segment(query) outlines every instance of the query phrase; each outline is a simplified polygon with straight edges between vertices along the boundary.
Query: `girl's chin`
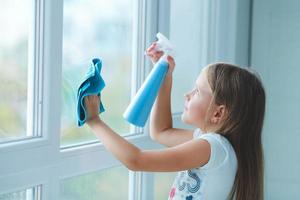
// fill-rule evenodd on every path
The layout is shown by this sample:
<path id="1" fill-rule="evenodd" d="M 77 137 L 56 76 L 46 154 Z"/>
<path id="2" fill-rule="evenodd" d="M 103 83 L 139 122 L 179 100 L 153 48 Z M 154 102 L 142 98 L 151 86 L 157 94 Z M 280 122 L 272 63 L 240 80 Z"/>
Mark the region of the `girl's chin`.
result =
<path id="1" fill-rule="evenodd" d="M 187 117 L 185 112 L 183 112 L 181 116 L 181 121 L 184 123 L 189 124 Z"/>
<path id="2" fill-rule="evenodd" d="M 184 123 L 184 111 L 181 115 L 181 119 Z"/>
<path id="3" fill-rule="evenodd" d="M 183 112 L 181 116 L 181 121 L 186 124 L 191 126 L 195 126 L 195 125 L 192 120 L 190 120 L 186 112 Z"/>

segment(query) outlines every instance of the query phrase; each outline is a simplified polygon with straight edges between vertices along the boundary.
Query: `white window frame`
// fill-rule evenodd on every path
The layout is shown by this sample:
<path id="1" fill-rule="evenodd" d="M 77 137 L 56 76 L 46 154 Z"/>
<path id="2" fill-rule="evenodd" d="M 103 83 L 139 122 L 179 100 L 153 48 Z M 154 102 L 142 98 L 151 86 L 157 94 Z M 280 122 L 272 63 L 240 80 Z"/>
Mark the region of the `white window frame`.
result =
<path id="1" fill-rule="evenodd" d="M 61 107 L 60 96 L 62 77 L 63 1 L 59 0 L 34 0 L 36 10 L 33 21 L 35 22 L 29 38 L 29 71 L 28 77 L 29 81 L 28 96 L 28 119 L 27 130 L 33 138 L 4 143 L 0 145 L 0 194 L 9 193 L 41 185 L 42 189 L 41 196 L 43 200 L 59 199 L 60 183 L 62 179 L 108 168 L 120 166 L 122 164 L 112 156 L 104 147 L 101 143 L 80 146 L 73 148 L 61 149 L 60 144 L 60 113 Z M 132 97 L 142 83 L 150 69 L 150 62 L 146 60 L 143 54 L 144 50 L 155 38 L 155 34 L 158 30 L 158 16 L 164 20 L 169 12 L 161 9 L 168 9 L 164 4 L 164 0 L 135 0 L 136 4 L 134 18 L 135 18 L 133 36 L 134 41 L 133 50 L 133 64 Z M 129 171 L 129 199 L 152 199 L 151 188 L 153 176 L 149 173 L 137 172 Z M 153 144 L 148 135 L 148 122 L 143 130 L 132 128 L 133 132 L 142 134 L 129 135 L 124 138 L 143 149 L 154 148 Z M 167 21 L 163 21 L 159 25 L 165 28 L 161 29 L 167 33 L 166 25 Z M 84 165 L 81 163 L 89 163 Z"/>

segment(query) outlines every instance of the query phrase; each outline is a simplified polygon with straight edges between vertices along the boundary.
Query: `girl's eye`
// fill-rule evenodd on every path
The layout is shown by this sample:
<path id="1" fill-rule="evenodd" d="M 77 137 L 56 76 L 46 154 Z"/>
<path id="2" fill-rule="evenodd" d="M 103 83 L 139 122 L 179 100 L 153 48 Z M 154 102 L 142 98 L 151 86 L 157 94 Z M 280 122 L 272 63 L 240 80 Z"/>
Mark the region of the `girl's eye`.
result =
<path id="1" fill-rule="evenodd" d="M 192 92 L 193 95 L 196 95 L 194 94 L 199 95 L 199 91 L 198 88 L 194 88 Z"/>

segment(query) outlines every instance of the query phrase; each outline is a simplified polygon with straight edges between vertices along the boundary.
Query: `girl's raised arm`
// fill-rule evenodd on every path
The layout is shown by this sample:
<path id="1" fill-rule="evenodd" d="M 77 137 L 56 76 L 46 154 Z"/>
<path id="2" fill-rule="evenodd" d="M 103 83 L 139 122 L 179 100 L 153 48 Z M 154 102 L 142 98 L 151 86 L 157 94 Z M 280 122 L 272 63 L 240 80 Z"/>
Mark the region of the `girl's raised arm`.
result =
<path id="1" fill-rule="evenodd" d="M 172 57 L 168 57 L 169 69 L 158 95 L 151 112 L 150 119 L 150 135 L 152 139 L 161 144 L 170 147 L 178 145 L 191 140 L 193 136 L 193 132 L 189 130 L 177 129 L 173 128 L 172 120 L 171 105 L 171 100 L 172 78 L 172 74 L 175 64 L 175 63 Z M 163 54 L 162 52 L 158 52 L 154 51 L 155 43 L 148 48 L 147 53 L 151 60 L 154 65 Z"/>

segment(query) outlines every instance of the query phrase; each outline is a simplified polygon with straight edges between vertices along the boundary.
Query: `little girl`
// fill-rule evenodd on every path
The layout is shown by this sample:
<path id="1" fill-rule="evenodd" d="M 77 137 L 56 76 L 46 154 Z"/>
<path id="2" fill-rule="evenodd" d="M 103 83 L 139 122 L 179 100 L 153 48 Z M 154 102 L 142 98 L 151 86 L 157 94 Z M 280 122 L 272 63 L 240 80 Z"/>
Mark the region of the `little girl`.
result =
<path id="1" fill-rule="evenodd" d="M 172 82 L 172 74 L 175 64 L 173 58 L 168 56 L 169 70 L 152 109 L 150 119 L 150 135 L 153 140 L 168 147 L 163 150 L 141 150 L 116 133 L 99 118 L 98 109 L 100 98 L 96 96 L 89 96 L 85 98 L 85 103 L 88 113 L 87 123 L 106 148 L 129 169 L 135 171 L 166 172 L 179 171 L 169 194 L 169 200 L 219 200 L 226 199 L 249 200 L 263 200 L 263 154 L 261 138 L 265 108 L 265 92 L 260 80 L 252 71 L 229 64 L 223 63 L 211 64 L 203 68 L 195 83 L 194 89 L 185 95 L 185 104 L 182 116 L 182 121 L 198 128 L 193 131 L 173 128 L 172 121 L 170 101 Z M 147 53 L 154 65 L 163 53 L 155 50 L 155 42 L 147 49 Z"/>

